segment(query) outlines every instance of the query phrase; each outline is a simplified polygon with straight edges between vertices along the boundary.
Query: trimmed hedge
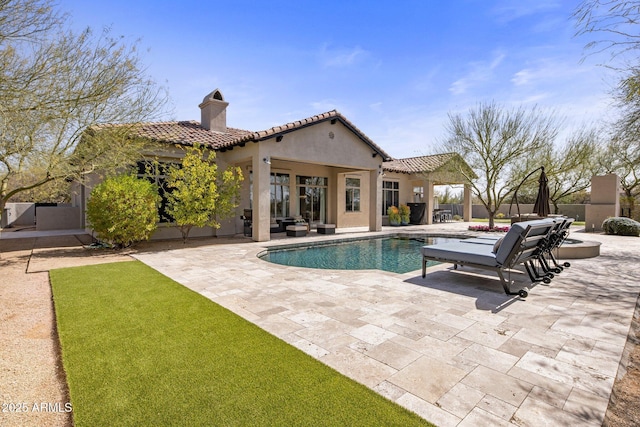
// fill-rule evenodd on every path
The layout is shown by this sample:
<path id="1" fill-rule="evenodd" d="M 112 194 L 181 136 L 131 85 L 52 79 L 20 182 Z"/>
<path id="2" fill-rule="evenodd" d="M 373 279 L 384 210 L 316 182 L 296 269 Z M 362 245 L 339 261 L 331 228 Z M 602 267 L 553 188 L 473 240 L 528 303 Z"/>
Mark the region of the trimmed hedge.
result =
<path id="1" fill-rule="evenodd" d="M 629 236 L 640 236 L 640 223 L 632 219 L 624 217 L 611 217 L 603 221 L 602 228 L 606 234 Z"/>

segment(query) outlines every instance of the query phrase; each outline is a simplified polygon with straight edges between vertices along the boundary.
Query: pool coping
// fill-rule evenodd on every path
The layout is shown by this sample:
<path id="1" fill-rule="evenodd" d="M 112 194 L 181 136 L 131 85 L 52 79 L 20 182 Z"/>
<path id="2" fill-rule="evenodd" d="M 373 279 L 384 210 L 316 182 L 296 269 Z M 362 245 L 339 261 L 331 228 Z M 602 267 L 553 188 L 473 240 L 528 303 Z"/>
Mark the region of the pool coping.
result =
<path id="1" fill-rule="evenodd" d="M 365 240 L 372 240 L 390 238 L 414 238 L 419 236 L 424 237 L 432 237 L 455 238 L 464 239 L 474 237 L 470 235 L 455 233 L 456 234 L 436 233 L 403 232 L 401 233 L 387 233 L 368 236 L 337 237 L 333 234 L 331 239 L 315 240 L 308 240 L 304 242 L 300 242 L 279 244 L 269 245 L 261 252 L 259 254 L 273 250 L 280 250 L 293 249 L 314 246 L 327 246 Z"/>

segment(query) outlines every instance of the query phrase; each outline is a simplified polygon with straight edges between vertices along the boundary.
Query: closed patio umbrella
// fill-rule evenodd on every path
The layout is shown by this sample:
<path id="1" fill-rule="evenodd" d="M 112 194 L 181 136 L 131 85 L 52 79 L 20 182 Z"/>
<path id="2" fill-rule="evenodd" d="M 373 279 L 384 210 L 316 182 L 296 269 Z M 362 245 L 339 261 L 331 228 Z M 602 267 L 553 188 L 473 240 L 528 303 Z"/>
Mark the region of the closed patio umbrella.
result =
<path id="1" fill-rule="evenodd" d="M 549 215 L 550 211 L 549 193 L 548 180 L 544 171 L 544 167 L 541 167 L 541 172 L 539 180 L 539 184 L 538 193 L 534 205 L 533 212 L 539 214 L 537 215 L 541 217 L 545 217 Z"/>

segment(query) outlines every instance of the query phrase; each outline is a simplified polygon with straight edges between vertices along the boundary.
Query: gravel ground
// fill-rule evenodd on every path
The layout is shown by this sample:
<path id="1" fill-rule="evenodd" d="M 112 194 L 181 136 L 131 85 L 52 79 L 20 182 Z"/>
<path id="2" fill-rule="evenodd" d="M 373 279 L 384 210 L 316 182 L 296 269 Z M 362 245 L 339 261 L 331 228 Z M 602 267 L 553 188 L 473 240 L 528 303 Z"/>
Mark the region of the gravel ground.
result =
<path id="1" fill-rule="evenodd" d="M 53 307 L 48 276 L 48 269 L 98 263 L 131 260 L 127 253 L 85 249 L 82 245 L 89 243 L 90 237 L 86 235 L 63 236 L 0 240 L 0 367 L 0 426 L 72 426 L 68 393 L 59 354 Z M 612 397 L 605 420 L 605 425 L 620 427 L 640 425 L 640 336 L 640 303 L 636 310 L 622 364 L 614 386 Z M 177 242 L 160 242 L 145 245 L 146 251 L 151 248 L 166 249 L 183 245 Z M 201 244 L 195 240 L 187 245 Z"/>
<path id="2" fill-rule="evenodd" d="M 2 344 L 0 350 L 0 426 L 68 426 L 72 425 L 67 389 L 59 353 L 48 270 L 54 268 L 131 259 L 123 254 L 101 254 L 83 249 L 82 244 L 90 240 L 87 235 L 0 240 L 0 335 Z"/>

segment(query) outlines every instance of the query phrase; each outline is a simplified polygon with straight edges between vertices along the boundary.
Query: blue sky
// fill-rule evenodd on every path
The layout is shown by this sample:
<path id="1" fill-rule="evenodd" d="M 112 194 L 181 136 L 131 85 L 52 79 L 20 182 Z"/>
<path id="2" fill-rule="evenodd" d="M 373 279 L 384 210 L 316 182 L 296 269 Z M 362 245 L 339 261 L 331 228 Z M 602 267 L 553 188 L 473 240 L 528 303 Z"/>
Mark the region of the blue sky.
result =
<path id="1" fill-rule="evenodd" d="M 474 0 L 320 1 L 292 0 L 251 1 L 241 0 L 216 1 L 108 0 L 96 2 L 81 0 L 58 0 L 59 7 L 70 14 L 75 29 L 112 27 L 112 34 L 139 41 L 149 76 L 168 88 L 174 111 L 164 119 L 200 120 L 198 105 L 204 96 L 218 87 L 230 104 L 227 111 L 228 126 L 258 131 L 336 108 L 393 157 L 408 157 L 429 154 L 443 137 L 448 113 L 464 113 L 481 102 L 493 101 L 508 108 L 523 106 L 552 111 L 566 119 L 564 131 L 603 121 L 610 116 L 612 76 L 595 55 L 582 60 L 587 37 L 576 38 L 570 15 L 580 0 Z"/>

